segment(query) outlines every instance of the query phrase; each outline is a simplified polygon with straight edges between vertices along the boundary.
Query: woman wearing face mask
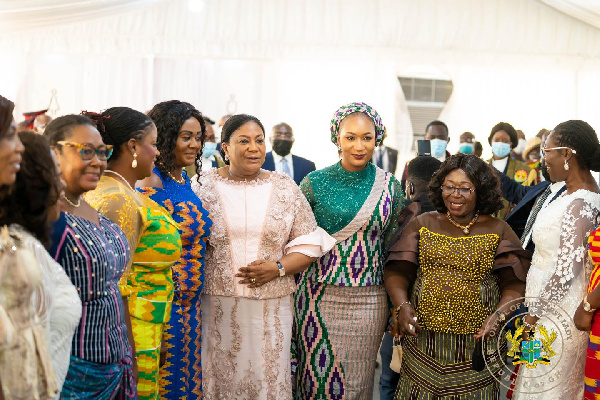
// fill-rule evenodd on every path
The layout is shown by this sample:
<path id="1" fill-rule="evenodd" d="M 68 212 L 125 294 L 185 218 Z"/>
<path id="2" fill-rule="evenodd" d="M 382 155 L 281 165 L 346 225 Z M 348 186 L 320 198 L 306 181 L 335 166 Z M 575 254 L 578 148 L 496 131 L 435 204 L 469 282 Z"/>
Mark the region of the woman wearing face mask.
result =
<path id="1" fill-rule="evenodd" d="M 518 136 L 516 130 L 508 123 L 504 122 L 500 122 L 493 127 L 488 140 L 492 148 L 493 158 L 487 161 L 495 168 L 524 186 L 532 185 L 537 183 L 537 174 L 535 170 L 531 170 L 527 165 L 511 156 L 511 150 L 518 145 Z M 510 204 L 507 200 L 503 200 L 504 206 L 496 215 L 499 219 L 504 219 L 514 204 Z"/>
<path id="2" fill-rule="evenodd" d="M 113 146 L 114 151 L 108 162 L 108 166 L 95 190 L 86 194 L 86 200 L 95 208 L 120 226 L 127 237 L 132 255 L 129 266 L 120 283 L 121 294 L 127 302 L 139 376 L 137 388 L 140 399 L 157 399 L 159 391 L 159 363 L 166 349 L 161 344 L 165 323 L 170 319 L 173 294 L 172 265 L 180 259 L 181 242 L 177 224 L 163 207 L 134 189 L 136 182 L 151 175 L 155 160 L 159 153 L 156 147 L 157 129 L 150 117 L 138 111 L 125 107 L 112 107 L 99 114 L 85 112 L 95 121 L 104 141 Z"/>
<path id="3" fill-rule="evenodd" d="M 52 227 L 52 245 L 49 252 L 63 268 L 77 289 L 83 307 L 81 320 L 72 341 L 69 368 L 61 394 L 65 398 L 116 399 L 130 399 L 136 397 L 131 344 L 129 340 L 123 301 L 119 292 L 118 283 L 131 256 L 124 232 L 113 222 L 98 212 L 83 199 L 83 194 L 96 188 L 112 149 L 110 145 L 105 145 L 93 122 L 87 117 L 79 115 L 66 115 L 55 119 L 46 127 L 45 132 L 60 164 L 65 187 L 61 197 L 61 214 Z"/>
<path id="4" fill-rule="evenodd" d="M 54 398 L 58 393 L 57 379 L 52 365 L 45 334 L 43 321 L 47 314 L 36 299 L 36 295 L 43 291 L 43 275 L 34 256 L 27 245 L 27 240 L 36 241 L 33 236 L 15 225 L 7 226 L 12 220 L 3 221 L 0 233 L 0 308 L 0 399 L 38 399 Z M 10 195 L 13 190 L 18 171 L 20 171 L 24 147 L 16 132 L 13 116 L 14 103 L 0 95 L 0 216 L 2 220 L 9 218 L 13 212 Z"/>
<path id="5" fill-rule="evenodd" d="M 299 185 L 314 212 L 318 224 L 337 240 L 336 246 L 310 266 L 302 275 L 296 295 L 296 341 L 298 365 L 296 375 L 297 397 L 304 399 L 339 398 L 354 399 L 372 399 L 376 357 L 389 316 L 387 296 L 383 283 L 383 265 L 388 245 L 398 226 L 398 219 L 403 207 L 403 193 L 396 178 L 370 162 L 375 148 L 383 139 L 384 130 L 379 114 L 366 103 L 352 103 L 338 108 L 332 119 L 330 129 L 331 140 L 341 151 L 341 160 L 332 166 L 310 173 Z"/>
<path id="6" fill-rule="evenodd" d="M 151 176 L 141 182 L 139 190 L 167 209 L 178 224 L 182 242 L 181 258 L 172 266 L 175 291 L 170 321 L 165 325 L 164 340 L 167 350 L 164 364 L 160 370 L 160 397 L 169 399 L 198 398 L 202 396 L 202 370 L 200 356 L 202 337 L 202 314 L 201 295 L 205 277 L 204 269 L 206 242 L 212 223 L 207 210 L 203 206 L 197 195 L 192 191 L 190 178 L 183 169 L 195 163 L 199 168 L 205 129 L 205 121 L 200 112 L 188 103 L 175 100 L 156 104 L 148 114 L 156 125 L 158 133 L 157 147 L 160 152 Z"/>

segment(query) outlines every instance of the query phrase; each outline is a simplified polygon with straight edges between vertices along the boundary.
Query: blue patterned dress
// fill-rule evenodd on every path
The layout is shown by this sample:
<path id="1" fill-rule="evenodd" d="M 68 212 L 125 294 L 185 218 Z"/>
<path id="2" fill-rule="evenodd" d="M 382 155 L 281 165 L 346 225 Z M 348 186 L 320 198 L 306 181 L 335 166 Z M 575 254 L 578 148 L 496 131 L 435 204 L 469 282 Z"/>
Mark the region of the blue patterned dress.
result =
<path id="1" fill-rule="evenodd" d="M 201 359 L 202 325 L 201 295 L 204 282 L 204 268 L 206 243 L 212 224 L 208 211 L 203 207 L 201 201 L 192 190 L 190 179 L 184 172 L 185 184 L 181 184 L 162 176 L 157 167 L 152 171 L 161 178 L 163 189 L 154 187 L 137 189 L 168 210 L 178 224 L 182 243 L 181 259 L 172 266 L 175 291 L 170 321 L 166 325 L 164 335 L 167 351 L 166 362 L 160 369 L 160 399 L 197 399 L 202 397 L 202 376 Z"/>

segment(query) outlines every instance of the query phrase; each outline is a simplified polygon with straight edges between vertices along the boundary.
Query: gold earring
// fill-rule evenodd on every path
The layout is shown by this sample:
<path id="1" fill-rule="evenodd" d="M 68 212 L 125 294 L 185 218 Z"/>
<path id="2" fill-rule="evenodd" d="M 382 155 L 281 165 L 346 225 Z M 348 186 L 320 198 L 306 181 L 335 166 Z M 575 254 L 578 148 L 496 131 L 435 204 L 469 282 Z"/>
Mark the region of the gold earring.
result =
<path id="1" fill-rule="evenodd" d="M 131 166 L 131 167 L 135 169 L 136 168 L 138 164 L 137 159 L 137 155 L 134 151 L 133 156 L 133 160 Z"/>

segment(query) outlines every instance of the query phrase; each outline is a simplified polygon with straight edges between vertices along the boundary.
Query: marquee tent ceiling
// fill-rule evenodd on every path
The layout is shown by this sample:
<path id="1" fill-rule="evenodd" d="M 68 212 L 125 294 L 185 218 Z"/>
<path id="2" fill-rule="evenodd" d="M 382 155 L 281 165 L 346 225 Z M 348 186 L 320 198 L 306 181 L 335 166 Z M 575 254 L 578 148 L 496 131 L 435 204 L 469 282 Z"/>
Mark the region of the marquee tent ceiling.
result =
<path id="1" fill-rule="evenodd" d="M 596 0 L 539 0 L 542 2 L 557 9 L 558 10 L 586 23 L 600 29 L 600 1 Z"/>

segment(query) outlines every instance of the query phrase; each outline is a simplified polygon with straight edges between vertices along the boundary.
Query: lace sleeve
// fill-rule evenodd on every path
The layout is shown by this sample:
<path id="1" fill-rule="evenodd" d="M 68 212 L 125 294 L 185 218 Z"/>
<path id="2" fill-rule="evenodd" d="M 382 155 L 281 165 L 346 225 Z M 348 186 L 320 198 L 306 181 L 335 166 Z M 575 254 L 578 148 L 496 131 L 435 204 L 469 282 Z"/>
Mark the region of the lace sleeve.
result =
<path id="1" fill-rule="evenodd" d="M 403 210 L 405 201 L 404 194 L 400 183 L 393 175 L 391 179 L 392 189 L 391 187 L 392 195 L 392 208 L 391 213 L 388 224 L 385 231 L 383 235 L 383 241 L 384 249 L 388 249 L 392 238 L 393 238 L 399 227 L 399 223 L 401 219 L 400 216 Z"/>
<path id="2" fill-rule="evenodd" d="M 310 181 L 310 178 L 307 176 L 301 181 L 300 186 L 300 190 L 307 200 L 312 210 L 314 207 L 314 198 Z"/>
<path id="3" fill-rule="evenodd" d="M 300 236 L 309 234 L 317 229 L 317 224 L 312 209 L 303 192 L 297 188 L 294 183 L 293 187 L 294 191 L 294 218 L 291 231 L 290 230 L 289 242 Z M 302 182 L 309 181 L 306 177 Z"/>
<path id="4" fill-rule="evenodd" d="M 573 284 L 585 271 L 587 247 L 587 242 L 590 232 L 594 227 L 598 210 L 582 199 L 575 199 L 568 207 L 562 219 L 560 234 L 560 245 L 557 251 L 555 268 L 554 272 L 540 293 L 539 299 L 531 301 L 529 305 L 530 313 L 537 316 L 545 314 L 550 309 L 545 305 L 560 304 L 563 299 Z"/>

